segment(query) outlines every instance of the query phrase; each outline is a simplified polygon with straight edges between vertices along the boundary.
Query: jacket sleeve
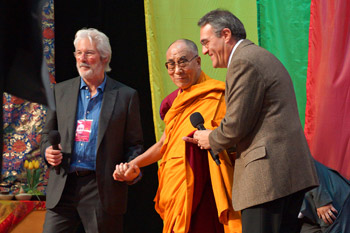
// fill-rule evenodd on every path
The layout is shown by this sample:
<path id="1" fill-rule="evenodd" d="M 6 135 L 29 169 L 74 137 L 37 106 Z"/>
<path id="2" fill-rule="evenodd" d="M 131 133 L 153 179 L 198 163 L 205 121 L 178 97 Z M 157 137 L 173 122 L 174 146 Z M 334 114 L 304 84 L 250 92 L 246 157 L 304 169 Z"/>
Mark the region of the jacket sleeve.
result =
<path id="1" fill-rule="evenodd" d="M 139 155 L 143 152 L 143 136 L 141 123 L 140 114 L 139 99 L 136 90 L 130 99 L 130 100 L 128 108 L 128 114 L 125 131 L 124 135 L 125 137 L 124 144 L 125 154 L 126 158 L 125 159 L 126 161 L 130 161 Z"/>
<path id="2" fill-rule="evenodd" d="M 232 62 L 227 72 L 226 81 L 226 104 L 227 108 L 225 116 L 221 122 L 220 126 L 211 133 L 209 137 L 210 146 L 215 154 L 217 154 L 222 151 L 231 147 L 239 142 L 243 138 L 252 131 L 259 118 L 263 103 L 265 91 L 265 86 L 264 81 L 255 66 L 248 61 L 244 60 L 238 60 Z"/>
<path id="3" fill-rule="evenodd" d="M 48 135 L 51 130 L 57 130 L 57 120 L 56 111 L 53 110 L 49 108 L 47 108 L 46 118 L 45 120 L 45 124 L 41 134 L 40 149 L 41 155 L 43 156 L 44 160 L 47 164 L 49 167 L 49 165 L 46 160 L 45 156 L 45 152 L 46 148 L 50 146 L 49 140 L 48 139 Z M 54 89 L 53 87 L 53 91 L 54 93 Z"/>

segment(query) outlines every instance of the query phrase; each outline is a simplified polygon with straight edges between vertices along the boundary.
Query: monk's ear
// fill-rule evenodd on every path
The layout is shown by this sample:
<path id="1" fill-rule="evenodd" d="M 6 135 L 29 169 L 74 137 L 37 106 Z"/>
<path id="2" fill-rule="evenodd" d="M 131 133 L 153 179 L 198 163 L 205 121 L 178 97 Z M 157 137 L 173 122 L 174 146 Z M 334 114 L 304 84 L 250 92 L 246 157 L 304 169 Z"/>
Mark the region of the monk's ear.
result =
<path id="1" fill-rule="evenodd" d="M 201 57 L 199 55 L 196 59 L 196 62 L 200 67 L 201 63 Z"/>
<path id="2" fill-rule="evenodd" d="M 225 28 L 221 31 L 221 35 L 224 39 L 226 43 L 230 41 L 232 37 L 231 30 L 229 28 Z"/>

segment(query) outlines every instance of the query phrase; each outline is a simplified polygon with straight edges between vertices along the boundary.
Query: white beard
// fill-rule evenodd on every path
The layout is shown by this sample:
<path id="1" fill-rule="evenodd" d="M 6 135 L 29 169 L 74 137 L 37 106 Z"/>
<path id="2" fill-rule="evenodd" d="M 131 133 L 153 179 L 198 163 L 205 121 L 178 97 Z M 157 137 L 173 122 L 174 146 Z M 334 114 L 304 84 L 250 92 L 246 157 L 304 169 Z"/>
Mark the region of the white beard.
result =
<path id="1" fill-rule="evenodd" d="M 78 66 L 78 69 L 79 75 L 84 79 L 88 80 L 92 80 L 96 77 L 94 76 L 102 72 L 103 72 L 103 66 L 100 64 L 94 67 L 92 67 L 88 65 L 83 63 L 84 64 L 80 64 L 83 65 L 88 66 L 90 69 L 86 71 L 81 71 Z"/>
<path id="2" fill-rule="evenodd" d="M 85 71 L 83 72 L 79 70 L 79 74 L 83 79 L 87 79 L 88 80 L 93 79 L 94 75 L 94 71 L 90 69 L 91 70 Z"/>

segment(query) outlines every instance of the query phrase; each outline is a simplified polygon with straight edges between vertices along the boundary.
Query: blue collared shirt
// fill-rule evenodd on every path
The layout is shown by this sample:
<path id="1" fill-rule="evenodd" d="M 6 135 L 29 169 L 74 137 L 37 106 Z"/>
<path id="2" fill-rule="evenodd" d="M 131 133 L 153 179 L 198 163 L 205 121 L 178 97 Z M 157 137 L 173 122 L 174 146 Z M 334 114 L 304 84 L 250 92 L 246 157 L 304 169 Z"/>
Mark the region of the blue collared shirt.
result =
<path id="1" fill-rule="evenodd" d="M 78 103 L 77 109 L 76 122 L 78 123 L 79 120 L 92 120 L 90 136 L 88 141 L 75 141 L 71 161 L 70 172 L 73 172 L 77 170 L 96 170 L 96 163 L 97 143 L 98 125 L 99 119 L 103 96 L 104 91 L 106 83 L 106 76 L 103 82 L 97 89 L 97 93 L 92 97 L 90 96 L 90 92 L 87 85 L 81 77 L 81 80 Z"/>

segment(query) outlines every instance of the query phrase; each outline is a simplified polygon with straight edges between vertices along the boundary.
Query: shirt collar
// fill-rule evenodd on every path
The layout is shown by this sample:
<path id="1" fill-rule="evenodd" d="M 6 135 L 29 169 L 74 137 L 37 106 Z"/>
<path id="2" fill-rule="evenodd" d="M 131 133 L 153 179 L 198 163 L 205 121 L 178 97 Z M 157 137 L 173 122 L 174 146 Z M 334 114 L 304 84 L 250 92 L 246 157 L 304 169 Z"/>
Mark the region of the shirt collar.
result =
<path id="1" fill-rule="evenodd" d="M 238 46 L 243 40 L 244 39 L 240 39 L 235 45 L 232 50 L 230 55 L 227 67 L 229 67 L 229 66 L 231 62 L 232 57 L 235 51 Z"/>
<path id="2" fill-rule="evenodd" d="M 103 93 L 105 88 L 106 82 L 106 75 L 105 73 L 104 80 L 100 85 L 99 85 L 97 89 L 102 91 Z M 85 82 L 81 76 L 80 89 L 83 89 L 88 86 L 87 85 Z"/>

